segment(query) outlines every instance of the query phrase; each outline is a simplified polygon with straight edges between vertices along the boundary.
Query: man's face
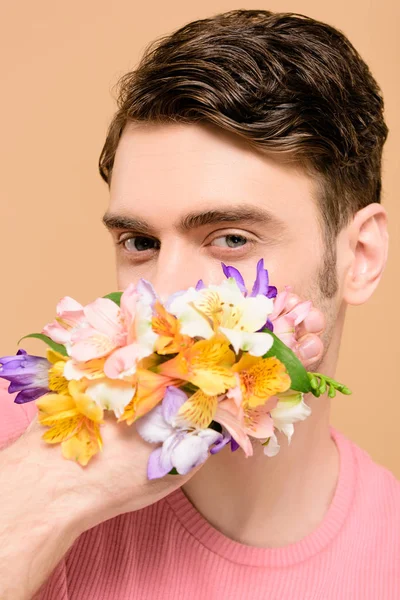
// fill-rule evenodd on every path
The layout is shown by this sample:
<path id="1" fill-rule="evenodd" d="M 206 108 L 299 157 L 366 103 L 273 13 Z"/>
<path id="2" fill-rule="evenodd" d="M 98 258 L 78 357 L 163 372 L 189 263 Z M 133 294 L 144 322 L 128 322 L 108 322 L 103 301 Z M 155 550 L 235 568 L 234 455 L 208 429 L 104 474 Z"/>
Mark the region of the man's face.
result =
<path id="1" fill-rule="evenodd" d="M 110 204 L 107 212 L 116 218 L 108 221 L 116 247 L 118 288 L 122 290 L 140 278 L 150 281 L 163 299 L 173 292 L 195 285 L 200 278 L 207 284 L 221 282 L 224 278 L 220 262 L 239 268 L 249 290 L 255 278 L 257 261 L 262 258 L 270 276 L 270 284 L 280 289 L 289 284 L 303 299 L 310 299 L 324 312 L 327 319 L 329 337 L 337 314 L 339 298 L 328 300 L 320 292 L 319 277 L 323 263 L 324 251 L 318 208 L 312 180 L 298 168 L 257 153 L 233 136 L 208 125 L 190 124 L 130 124 L 125 128 L 117 149 L 110 189 Z"/>

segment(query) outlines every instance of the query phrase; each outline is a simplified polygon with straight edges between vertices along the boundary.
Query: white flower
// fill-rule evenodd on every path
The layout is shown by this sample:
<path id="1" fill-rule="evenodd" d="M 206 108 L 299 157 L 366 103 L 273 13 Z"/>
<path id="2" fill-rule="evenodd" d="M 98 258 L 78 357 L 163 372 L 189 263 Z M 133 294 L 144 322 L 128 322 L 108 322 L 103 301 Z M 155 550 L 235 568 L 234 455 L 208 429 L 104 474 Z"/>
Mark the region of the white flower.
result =
<path id="1" fill-rule="evenodd" d="M 168 310 L 179 319 L 181 326 L 181 333 L 194 337 L 201 337 L 207 340 L 219 331 L 225 335 L 232 345 L 236 353 L 241 349 L 246 351 L 255 356 L 261 356 L 269 350 L 273 343 L 273 338 L 269 333 L 257 331 L 265 325 L 269 314 L 273 312 L 273 300 L 264 295 L 250 296 L 244 296 L 235 279 L 231 276 L 219 285 L 213 285 L 197 290 L 192 287 L 186 292 L 174 296 L 168 304 Z"/>
<path id="2" fill-rule="evenodd" d="M 113 410 L 116 417 L 118 418 L 123 414 L 125 406 L 131 401 L 135 392 L 135 388 L 130 384 L 125 382 L 119 381 L 115 384 L 113 381 L 107 382 L 102 381 L 100 382 L 90 384 L 84 393 L 94 400 L 98 405 L 107 410 Z"/>
<path id="3" fill-rule="evenodd" d="M 163 401 L 149 412 L 135 422 L 136 428 L 143 439 L 151 443 L 163 442 L 161 446 L 154 450 L 149 457 L 147 472 L 149 480 L 162 477 L 175 468 L 179 474 L 186 474 L 193 468 L 206 460 L 210 446 L 223 438 L 222 434 L 210 428 L 204 429 L 195 429 L 181 420 L 177 420 L 176 416 L 180 406 L 189 399 L 183 391 L 173 386 L 168 386 Z"/>
<path id="4" fill-rule="evenodd" d="M 310 407 L 303 401 L 304 393 L 292 390 L 288 391 L 277 395 L 279 400 L 275 408 L 271 409 L 270 414 L 274 422 L 274 426 L 281 432 L 285 434 L 288 439 L 288 444 L 290 444 L 294 429 L 293 423 L 301 420 L 305 420 L 312 412 Z M 269 439 L 268 444 L 264 446 L 264 453 L 270 457 L 274 456 L 279 452 L 280 448 L 276 435 L 274 433 Z"/>

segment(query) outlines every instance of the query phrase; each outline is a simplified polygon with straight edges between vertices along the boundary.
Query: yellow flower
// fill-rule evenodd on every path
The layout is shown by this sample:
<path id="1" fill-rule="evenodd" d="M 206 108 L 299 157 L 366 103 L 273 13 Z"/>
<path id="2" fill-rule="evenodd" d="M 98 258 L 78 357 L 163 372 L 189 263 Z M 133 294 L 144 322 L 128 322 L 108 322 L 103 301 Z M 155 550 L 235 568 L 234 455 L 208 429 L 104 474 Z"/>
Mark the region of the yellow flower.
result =
<path id="1" fill-rule="evenodd" d="M 188 422 L 194 427 L 203 429 L 208 427 L 213 419 L 217 410 L 218 402 L 218 396 L 211 396 L 206 394 L 200 390 L 198 390 L 184 402 L 178 411 L 177 415 L 178 419 L 181 418 Z"/>
<path id="2" fill-rule="evenodd" d="M 222 334 L 217 334 L 206 340 L 202 340 L 195 343 L 189 348 L 184 350 L 172 359 L 159 365 L 157 369 L 159 373 L 190 382 L 199 388 L 206 394 L 212 396 L 217 395 L 236 385 L 236 380 L 235 375 L 232 370 L 235 358 L 235 353 L 230 349 L 228 340 Z"/>
<path id="3" fill-rule="evenodd" d="M 64 368 L 65 364 L 70 358 L 57 352 L 50 348 L 47 348 L 46 352 L 47 360 L 54 365 L 49 369 L 48 374 L 49 383 L 48 386 L 50 390 L 59 394 L 64 394 L 68 393 L 68 380 L 64 376 Z"/>
<path id="4" fill-rule="evenodd" d="M 255 357 L 245 353 L 240 360 L 233 366 L 233 370 L 239 374 L 240 382 L 240 387 L 243 398 L 243 405 L 251 408 L 265 404 L 270 397 L 289 389 L 291 384 L 291 380 L 284 364 L 275 357 L 264 358 L 260 357 Z"/>
<path id="5" fill-rule="evenodd" d="M 85 392 L 87 384 L 80 381 L 70 380 L 68 384 L 67 393 L 59 394 L 47 394 L 36 400 L 36 405 L 39 409 L 38 422 L 50 428 L 41 436 L 46 442 L 52 444 L 61 443 L 63 456 L 68 459 L 75 460 L 84 466 L 102 447 L 102 440 L 99 426 L 103 421 L 103 409 L 94 402 Z"/>

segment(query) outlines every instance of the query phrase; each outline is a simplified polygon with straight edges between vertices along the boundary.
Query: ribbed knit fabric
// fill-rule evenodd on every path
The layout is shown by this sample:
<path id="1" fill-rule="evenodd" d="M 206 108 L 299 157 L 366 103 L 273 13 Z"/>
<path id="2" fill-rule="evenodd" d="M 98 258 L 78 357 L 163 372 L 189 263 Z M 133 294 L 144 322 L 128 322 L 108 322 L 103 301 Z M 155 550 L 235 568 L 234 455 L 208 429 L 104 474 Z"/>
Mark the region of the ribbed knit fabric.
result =
<path id="1" fill-rule="evenodd" d="M 107 521 L 87 531 L 79 537 L 35 596 L 34 600 L 176 600 L 189 598 L 193 600 L 215 599 L 240 600 L 246 599 L 295 600 L 400 600 L 400 483 L 389 470 L 373 461 L 369 454 L 331 426 L 331 435 L 338 447 L 340 459 L 340 472 L 334 496 L 324 519 L 314 531 L 296 543 L 276 548 L 258 548 L 233 541 L 208 523 L 179 489 L 155 504 L 139 511 L 125 514 Z M 37 408 L 13 404 L 13 396 L 6 393 L 0 389 L 0 447 L 18 436 L 26 427 Z"/>

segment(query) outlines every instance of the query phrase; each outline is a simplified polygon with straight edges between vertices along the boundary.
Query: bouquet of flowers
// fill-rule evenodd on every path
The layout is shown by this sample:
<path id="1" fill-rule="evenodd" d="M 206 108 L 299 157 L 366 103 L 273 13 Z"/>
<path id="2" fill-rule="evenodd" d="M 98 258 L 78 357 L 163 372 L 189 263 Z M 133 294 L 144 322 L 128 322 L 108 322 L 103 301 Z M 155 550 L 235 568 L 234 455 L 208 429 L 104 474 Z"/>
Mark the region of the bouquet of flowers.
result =
<path id="1" fill-rule="evenodd" d="M 21 349 L 13 356 L 0 357 L 0 377 L 10 381 L 9 393 L 19 392 L 14 400 L 18 405 L 34 400 L 38 409 L 38 422 L 47 428 L 42 437 L 49 444 L 61 443 L 63 456 L 85 466 L 102 448 L 101 428 L 104 424 L 104 411 L 112 411 L 119 423 L 134 424 L 142 439 L 158 445 L 150 455 L 147 470 L 149 480 L 171 474 L 185 474 L 229 443 L 232 452 L 241 447 L 247 458 L 253 454 L 252 438 L 257 439 L 270 458 L 280 450 L 274 428 L 284 433 L 290 442 L 294 430 L 293 423 L 309 416 L 312 411 L 302 398 L 306 392 L 318 397 L 326 391 L 331 398 L 339 391 L 344 394 L 352 393 L 344 385 L 322 374 L 308 372 L 294 353 L 295 327 L 304 320 L 312 306 L 310 301 L 301 302 L 289 311 L 287 302 L 290 286 L 279 292 L 270 283 L 262 258 L 257 264 L 257 276 L 250 293 L 238 269 L 221 263 L 225 277 L 221 284 L 205 286 L 201 279 L 196 286 L 173 294 L 162 303 L 151 284 L 143 279 L 131 284 L 122 292 L 113 292 L 84 306 L 67 295 L 57 304 L 55 320 L 47 324 L 40 333 L 32 333 L 22 338 L 39 338 L 47 344 L 46 357 L 34 356 Z"/>

